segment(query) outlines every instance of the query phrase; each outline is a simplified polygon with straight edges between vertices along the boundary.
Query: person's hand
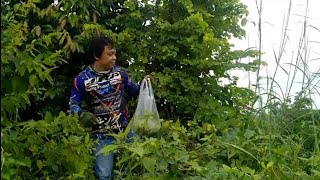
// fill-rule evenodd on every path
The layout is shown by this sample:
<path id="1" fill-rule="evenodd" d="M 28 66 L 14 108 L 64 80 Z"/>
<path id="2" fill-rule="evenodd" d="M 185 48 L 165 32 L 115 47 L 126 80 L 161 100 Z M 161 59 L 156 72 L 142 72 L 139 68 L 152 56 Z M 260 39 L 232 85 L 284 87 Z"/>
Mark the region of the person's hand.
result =
<path id="1" fill-rule="evenodd" d="M 97 119 L 96 115 L 92 114 L 94 113 L 88 112 L 83 112 L 80 114 L 79 121 L 79 122 L 82 126 L 87 127 L 92 127 L 97 124 Z"/>
<path id="2" fill-rule="evenodd" d="M 148 79 L 152 80 L 152 76 L 153 75 L 149 74 L 148 75 L 147 74 L 145 78 Z"/>

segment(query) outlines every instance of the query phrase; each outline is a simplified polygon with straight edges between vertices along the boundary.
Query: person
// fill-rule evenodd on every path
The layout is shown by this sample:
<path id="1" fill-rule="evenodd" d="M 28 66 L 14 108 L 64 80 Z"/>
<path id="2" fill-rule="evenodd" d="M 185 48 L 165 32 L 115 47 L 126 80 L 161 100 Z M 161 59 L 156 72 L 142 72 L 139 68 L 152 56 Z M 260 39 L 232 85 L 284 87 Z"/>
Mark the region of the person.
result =
<path id="1" fill-rule="evenodd" d="M 87 67 L 75 77 L 73 85 L 71 89 L 71 95 L 69 103 L 71 114 L 79 113 L 79 120 L 82 125 L 91 128 L 93 137 L 97 142 L 94 146 L 96 155 L 102 148 L 115 142 L 115 139 L 111 136 L 105 135 L 109 133 L 118 133 L 125 130 L 129 122 L 129 114 L 127 104 L 130 97 L 136 97 L 139 93 L 139 84 L 132 81 L 124 68 L 116 65 L 116 51 L 112 39 L 107 37 L 97 37 L 90 40 L 87 52 L 89 60 L 92 60 L 92 64 Z M 101 153 L 95 157 L 94 167 L 96 178 L 102 180 L 111 179 L 112 176 L 114 153 L 107 154 Z M 131 141 L 135 133 L 131 131 L 127 137 L 127 141 Z M 83 101 L 87 104 L 86 112 L 82 105 Z M 148 74 L 146 78 L 151 78 Z"/>

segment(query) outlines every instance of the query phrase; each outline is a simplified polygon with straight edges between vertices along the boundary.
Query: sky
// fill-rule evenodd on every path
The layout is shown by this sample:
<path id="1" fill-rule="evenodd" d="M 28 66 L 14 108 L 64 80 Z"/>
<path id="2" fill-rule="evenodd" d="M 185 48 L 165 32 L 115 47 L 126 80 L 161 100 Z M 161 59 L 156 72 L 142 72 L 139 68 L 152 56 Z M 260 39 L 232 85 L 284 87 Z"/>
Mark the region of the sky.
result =
<path id="1" fill-rule="evenodd" d="M 307 17 L 306 40 L 303 44 L 306 48 L 301 54 L 307 67 L 307 71 L 304 71 L 310 78 L 314 72 L 319 74 L 313 78 L 312 84 L 317 84 L 319 87 L 316 89 L 320 92 L 320 18 L 320 0 L 291 0 L 291 9 L 286 33 L 287 33 L 286 42 L 283 47 L 284 51 L 281 57 L 280 62 L 285 71 L 279 68 L 276 73 L 275 80 L 279 85 L 284 93 L 287 89 L 288 75 L 287 74 L 292 68 L 289 83 L 295 73 L 294 83 L 289 94 L 293 97 L 301 88 L 303 73 L 300 71 L 293 73 L 294 66 L 287 64 L 293 62 L 295 64 L 298 53 L 300 38 L 303 31 L 304 19 L 307 11 Z M 276 67 L 276 59 L 274 53 L 278 58 L 281 42 L 282 29 L 283 29 L 285 20 L 288 16 L 290 0 L 262 0 L 262 50 L 264 54 L 261 59 L 267 63 L 267 66 L 261 69 L 260 75 L 264 77 L 268 76 L 273 77 Z M 256 1 L 260 2 L 260 0 L 241 0 L 244 4 L 248 6 L 249 14 L 247 18 L 247 23 L 244 28 L 247 32 L 246 37 L 240 40 L 238 39 L 232 39 L 231 42 L 235 45 L 234 49 L 246 49 L 250 47 L 259 47 L 258 25 L 258 13 L 256 3 Z M 256 83 L 256 73 L 250 73 L 239 70 L 233 70 L 230 74 L 240 77 L 237 86 L 248 87 L 250 80 L 252 85 Z M 320 95 L 313 89 L 314 94 L 312 98 L 315 102 L 314 107 L 320 109 Z M 266 87 L 266 78 L 260 82 L 262 87 Z M 282 94 L 280 88 L 275 88 L 277 93 Z M 243 59 L 242 62 L 252 61 L 252 59 Z M 301 60 L 299 66 L 303 68 Z M 308 9 L 306 10 L 307 4 L 308 2 Z"/>

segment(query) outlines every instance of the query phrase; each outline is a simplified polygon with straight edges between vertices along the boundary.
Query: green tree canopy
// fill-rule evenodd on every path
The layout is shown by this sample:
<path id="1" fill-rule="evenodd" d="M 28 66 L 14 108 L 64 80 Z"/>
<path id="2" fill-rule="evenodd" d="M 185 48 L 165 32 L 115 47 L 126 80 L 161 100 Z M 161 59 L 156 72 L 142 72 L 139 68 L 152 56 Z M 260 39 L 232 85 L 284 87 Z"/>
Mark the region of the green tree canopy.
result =
<path id="1" fill-rule="evenodd" d="M 20 119 L 24 121 L 32 118 L 41 119 L 47 110 L 56 115 L 62 110 L 66 111 L 70 87 L 74 78 L 88 62 L 84 53 L 89 39 L 96 35 L 110 36 L 116 41 L 118 50 L 118 64 L 127 67 L 130 74 L 135 81 L 140 81 L 145 74 L 152 72 L 154 79 L 154 87 L 157 99 L 158 109 L 162 118 L 189 120 L 197 116 L 201 119 L 219 107 L 226 106 L 233 108 L 249 103 L 250 97 L 246 100 L 237 98 L 237 93 L 251 93 L 245 89 L 241 89 L 234 87 L 236 80 L 228 75 L 228 70 L 235 68 L 255 69 L 255 64 L 239 64 L 238 59 L 257 54 L 253 51 L 231 51 L 232 45 L 228 40 L 232 37 L 240 38 L 246 34 L 238 22 L 248 14 L 245 6 L 237 0 L 145 0 L 135 1 L 131 0 L 119 1 L 109 0 L 105 1 L 99 0 L 91 1 L 83 0 L 39 1 L 41 0 L 13 1 L 1 1 L 1 47 L 2 60 L 1 65 L 1 96 L 2 100 L 1 116 L 5 119 Z M 229 78 L 234 83 L 227 86 L 220 85 L 219 79 L 223 77 Z"/>

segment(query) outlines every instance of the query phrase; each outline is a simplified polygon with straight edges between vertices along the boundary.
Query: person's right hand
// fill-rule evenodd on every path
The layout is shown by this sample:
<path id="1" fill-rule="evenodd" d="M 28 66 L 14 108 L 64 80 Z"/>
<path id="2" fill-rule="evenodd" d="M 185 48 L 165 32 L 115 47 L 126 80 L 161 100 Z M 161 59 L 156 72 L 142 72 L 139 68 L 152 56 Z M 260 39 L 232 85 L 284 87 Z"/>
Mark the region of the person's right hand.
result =
<path id="1" fill-rule="evenodd" d="M 153 75 L 149 74 L 144 77 L 147 79 L 148 79 L 152 80 L 152 76 Z"/>
<path id="2" fill-rule="evenodd" d="M 94 113 L 88 112 L 82 112 L 80 115 L 79 119 L 79 123 L 84 127 L 90 127 L 88 128 L 92 127 L 97 124 L 97 119 L 96 115 L 92 114 Z"/>

